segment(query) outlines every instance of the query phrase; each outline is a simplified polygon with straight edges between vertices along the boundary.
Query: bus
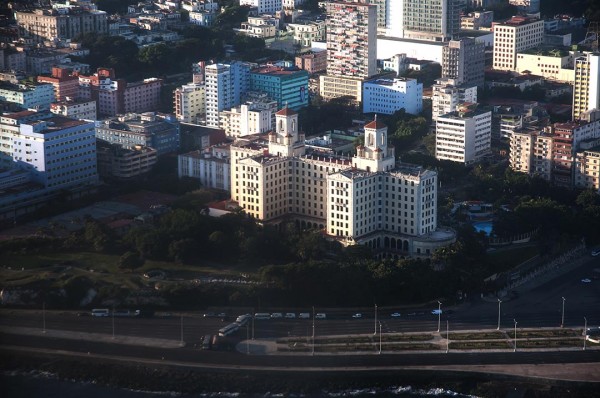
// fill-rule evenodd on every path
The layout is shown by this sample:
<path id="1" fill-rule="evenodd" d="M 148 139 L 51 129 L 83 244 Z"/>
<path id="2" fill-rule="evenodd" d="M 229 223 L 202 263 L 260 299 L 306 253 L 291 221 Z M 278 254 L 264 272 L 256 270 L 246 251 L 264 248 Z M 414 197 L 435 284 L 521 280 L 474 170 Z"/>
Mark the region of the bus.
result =
<path id="1" fill-rule="evenodd" d="M 232 323 L 222 328 L 218 331 L 219 336 L 223 337 L 231 335 L 235 333 L 240 329 L 240 325 L 237 323 Z"/>
<path id="2" fill-rule="evenodd" d="M 246 314 L 238 316 L 235 323 L 240 324 L 238 325 L 243 326 L 246 324 L 252 319 L 252 315 L 250 314 Z"/>
<path id="3" fill-rule="evenodd" d="M 91 314 L 92 316 L 101 317 L 108 317 L 110 313 L 109 314 L 109 309 L 105 309 L 92 309 Z"/>

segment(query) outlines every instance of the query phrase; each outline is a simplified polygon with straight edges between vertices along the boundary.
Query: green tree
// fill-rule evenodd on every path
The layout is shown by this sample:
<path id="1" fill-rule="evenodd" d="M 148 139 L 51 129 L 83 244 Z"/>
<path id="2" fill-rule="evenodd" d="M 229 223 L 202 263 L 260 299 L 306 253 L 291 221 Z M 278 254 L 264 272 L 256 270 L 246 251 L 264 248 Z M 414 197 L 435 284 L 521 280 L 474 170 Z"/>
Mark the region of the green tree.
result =
<path id="1" fill-rule="evenodd" d="M 140 267 L 144 264 L 144 260 L 138 252 L 128 251 L 122 255 L 119 259 L 119 265 L 118 265 L 120 269 L 126 269 L 132 271 Z"/>

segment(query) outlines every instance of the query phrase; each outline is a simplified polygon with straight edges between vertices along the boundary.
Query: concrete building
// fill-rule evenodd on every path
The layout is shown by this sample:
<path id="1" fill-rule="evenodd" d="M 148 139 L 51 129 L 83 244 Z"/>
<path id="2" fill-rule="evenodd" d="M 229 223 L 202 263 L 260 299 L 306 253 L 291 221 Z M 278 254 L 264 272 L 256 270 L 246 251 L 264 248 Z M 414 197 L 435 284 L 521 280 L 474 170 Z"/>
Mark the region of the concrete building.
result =
<path id="1" fill-rule="evenodd" d="M 101 177 L 105 179 L 109 179 L 128 180 L 149 173 L 158 160 L 157 151 L 152 148 L 140 146 L 135 146 L 130 149 L 124 148 L 118 144 L 111 144 L 98 139 L 97 146 L 98 172 Z"/>
<path id="2" fill-rule="evenodd" d="M 78 186 L 96 184 L 98 179 L 96 161 L 96 143 L 94 135 L 94 124 L 90 122 L 75 120 L 46 112 L 24 111 L 0 117 L 0 163 L 4 169 L 10 169 L 17 168 L 25 170 L 31 174 L 31 181 L 41 185 L 46 190 L 68 190 Z"/>
<path id="3" fill-rule="evenodd" d="M 461 0 L 404 0 L 403 19 L 403 38 L 431 41 L 445 42 L 455 37 L 458 33 L 460 29 L 460 12 Z"/>
<path id="4" fill-rule="evenodd" d="M 187 123 L 199 123 L 200 120 L 203 119 L 206 113 L 206 104 L 205 100 L 206 90 L 204 83 L 189 83 L 174 90 L 174 102 L 175 116 L 180 122 Z"/>
<path id="5" fill-rule="evenodd" d="M 257 109 L 251 105 L 243 104 L 243 105 L 220 112 L 220 125 L 227 135 L 231 137 L 241 137 L 249 135 L 264 133 L 272 129 L 272 114 L 270 109 Z"/>
<path id="6" fill-rule="evenodd" d="M 81 119 L 91 121 L 95 121 L 97 118 L 97 106 L 95 100 L 73 99 L 68 98 L 68 100 L 53 102 L 50 107 L 50 111 L 55 114 L 75 119 Z"/>
<path id="7" fill-rule="evenodd" d="M 372 4 L 357 2 L 340 2 L 326 2 L 327 22 L 327 75 L 320 78 L 320 96 L 327 100 L 342 96 L 347 96 L 359 104 L 362 96 L 362 86 L 361 82 L 377 73 L 377 6 Z"/>
<path id="8" fill-rule="evenodd" d="M 442 78 L 448 78 L 455 79 L 457 84 L 474 85 L 482 88 L 484 84 L 485 54 L 485 45 L 472 38 L 462 38 L 458 40 L 451 40 L 443 49 Z"/>
<path id="9" fill-rule="evenodd" d="M 365 125 L 365 145 L 358 147 L 356 155 L 350 159 L 306 151 L 303 133 L 298 131 L 298 115 L 286 107 L 276 114 L 276 129 L 268 134 L 268 141 L 260 137 L 238 140 L 231 145 L 231 197 L 251 216 L 264 223 L 280 223 L 288 220 L 296 222 L 299 227 L 322 229 L 328 237 L 340 241 L 343 245 L 364 244 L 372 248 L 381 256 L 429 256 L 438 248 L 452 243 L 455 239 L 454 232 L 437 228 L 437 174 L 414 165 L 396 164 L 394 148 L 387 144 L 387 126 L 376 120 Z"/>
<path id="10" fill-rule="evenodd" d="M 383 67 L 384 71 L 394 71 L 399 77 L 403 73 L 408 69 L 409 60 L 405 54 L 397 54 L 392 57 L 383 61 Z"/>
<path id="11" fill-rule="evenodd" d="M 79 91 L 79 80 L 77 75 L 72 75 L 70 70 L 61 68 L 53 67 L 51 76 L 37 76 L 37 83 L 45 83 L 52 84 L 54 91 L 54 96 L 56 101 L 65 101 L 67 97 L 72 98 L 78 97 Z"/>
<path id="12" fill-rule="evenodd" d="M 541 45 L 544 39 L 544 26 L 543 21 L 533 18 L 517 16 L 505 22 L 493 25 L 494 38 L 493 45 L 493 69 L 500 70 L 516 70 L 516 65 L 517 53 Z"/>
<path id="13" fill-rule="evenodd" d="M 478 30 L 483 29 L 487 30 L 491 28 L 493 20 L 493 11 L 475 11 L 462 16 L 461 17 L 461 30 Z"/>
<path id="14" fill-rule="evenodd" d="M 575 59 L 575 77 L 573 93 L 573 109 L 572 114 L 573 120 L 579 119 L 582 113 L 588 111 L 595 109 L 600 109 L 600 53 L 596 52 L 594 53 L 587 53 L 583 56 Z"/>
<path id="15" fill-rule="evenodd" d="M 228 64 L 214 64 L 206 66 L 205 71 L 205 84 L 206 124 L 210 127 L 219 127 L 219 112 L 225 109 L 229 109 L 240 104 L 242 94 L 250 89 L 250 70 L 252 65 L 248 63 L 234 61 Z"/>
<path id="16" fill-rule="evenodd" d="M 72 9 L 65 12 L 60 12 L 56 10 L 42 9 L 37 9 L 32 12 L 20 11 L 15 12 L 15 17 L 19 30 L 20 37 L 27 41 L 34 43 L 42 43 L 46 41 L 53 42 L 73 39 L 79 35 L 89 33 L 94 33 L 99 35 L 108 33 L 107 13 L 103 11 L 89 11 Z"/>
<path id="17" fill-rule="evenodd" d="M 266 93 L 269 97 L 277 102 L 279 108 L 286 106 L 294 110 L 299 110 L 309 104 L 308 86 L 309 72 L 293 67 L 282 67 L 270 65 L 266 65 L 250 70 L 250 90 Z"/>
<path id="18" fill-rule="evenodd" d="M 0 100 L 16 104 L 26 109 L 46 110 L 50 110 L 50 105 L 54 100 L 54 87 L 50 84 L 40 83 L 14 84 L 4 81 L 0 83 Z"/>
<path id="19" fill-rule="evenodd" d="M 230 144 L 221 144 L 209 148 L 205 150 L 201 150 L 179 155 L 178 158 L 178 174 L 179 178 L 186 177 L 197 178 L 202 186 L 206 188 L 219 190 L 230 191 L 230 182 L 231 178 L 230 173 L 231 168 L 230 159 Z"/>
<path id="20" fill-rule="evenodd" d="M 179 122 L 171 115 L 158 115 L 152 112 L 140 114 L 128 114 L 109 119 L 96 123 L 96 138 L 111 144 L 118 144 L 127 149 L 133 149 L 137 146 L 154 148 L 158 156 L 179 151 L 180 144 L 180 137 Z"/>
<path id="21" fill-rule="evenodd" d="M 454 112 L 461 103 L 477 103 L 477 86 L 473 85 L 457 85 L 455 80 L 445 78 L 447 79 L 438 79 L 432 87 L 432 120 L 436 121 L 439 116 L 453 112 Z"/>
<path id="22" fill-rule="evenodd" d="M 465 164 L 470 164 L 478 161 L 491 153 L 491 129 L 492 115 L 491 110 L 477 109 L 475 103 L 470 106 L 460 106 L 458 110 L 438 117 L 436 123 L 436 159 L 441 160 L 448 160 Z"/>
<path id="23" fill-rule="evenodd" d="M 519 12 L 527 14 L 534 14 L 540 12 L 540 0 L 510 0 L 507 2 L 511 5 L 517 6 Z"/>
<path id="24" fill-rule="evenodd" d="M 588 149 L 582 149 L 577 151 L 576 156 L 574 172 L 574 184 L 576 188 L 592 189 L 599 193 L 600 193 L 600 146 L 596 145 Z"/>
<path id="25" fill-rule="evenodd" d="M 240 6 L 256 7 L 258 14 L 273 14 L 278 11 L 282 10 L 282 0 L 240 0 Z"/>
<path id="26" fill-rule="evenodd" d="M 295 60 L 295 65 L 299 68 L 305 70 L 310 74 L 318 73 L 326 71 L 327 61 L 327 51 L 309 51 L 311 52 L 296 55 Z"/>
<path id="27" fill-rule="evenodd" d="M 532 48 L 521 52 L 517 52 L 515 71 L 519 73 L 529 73 L 535 75 L 541 76 L 548 80 L 573 84 L 575 79 L 574 66 L 574 59 L 582 55 L 578 52 L 555 48 L 549 50 L 542 48 Z"/>
<path id="28" fill-rule="evenodd" d="M 317 42 L 325 41 L 326 37 L 326 28 L 325 21 L 319 20 L 317 21 L 308 21 L 305 23 L 293 23 L 287 24 L 287 29 L 292 30 L 293 34 L 294 44 L 303 47 L 301 48 L 311 47 L 313 41 L 319 41 Z"/>
<path id="29" fill-rule="evenodd" d="M 99 115 L 110 116 L 132 112 L 146 112 L 156 110 L 160 104 L 160 94 L 162 87 L 162 79 L 153 78 L 145 79 L 140 82 L 129 83 L 123 79 L 116 79 L 114 70 L 109 68 L 98 68 L 97 73 L 90 76 L 79 75 L 79 97 L 82 99 L 90 99 L 96 101 Z"/>
<path id="30" fill-rule="evenodd" d="M 363 106 L 363 113 L 391 114 L 403 108 L 408 113 L 416 115 L 422 111 L 423 84 L 414 79 L 400 78 L 394 79 L 381 79 L 365 82 L 363 85 L 363 96 L 362 100 Z"/>
<path id="31" fill-rule="evenodd" d="M 443 49 L 446 44 L 445 42 L 438 42 L 421 40 L 407 39 L 380 36 L 377 40 L 377 59 L 390 59 L 398 54 L 404 54 L 409 58 L 432 61 L 437 63 L 442 64 L 443 60 Z"/>

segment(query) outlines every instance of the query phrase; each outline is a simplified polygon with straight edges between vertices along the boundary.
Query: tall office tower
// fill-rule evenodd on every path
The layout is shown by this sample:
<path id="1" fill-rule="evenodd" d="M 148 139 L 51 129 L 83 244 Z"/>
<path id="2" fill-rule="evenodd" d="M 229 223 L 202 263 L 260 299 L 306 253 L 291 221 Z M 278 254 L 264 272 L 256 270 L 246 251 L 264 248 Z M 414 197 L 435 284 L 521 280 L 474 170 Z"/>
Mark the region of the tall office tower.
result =
<path id="1" fill-rule="evenodd" d="M 483 88 L 484 80 L 485 56 L 485 44 L 477 42 L 474 38 L 463 38 L 459 40 L 451 40 L 443 49 L 442 78 L 448 78 L 455 79 L 457 84 L 476 85 Z"/>
<path id="2" fill-rule="evenodd" d="M 370 0 L 370 4 L 377 5 L 376 21 L 377 19 L 377 35 L 385 35 L 387 30 L 388 22 L 388 17 L 390 4 L 392 0 Z M 393 0 L 393 1 L 397 3 L 401 3 L 401 0 Z"/>
<path id="3" fill-rule="evenodd" d="M 493 69 L 500 70 L 516 70 L 516 56 L 518 52 L 541 45 L 544 39 L 544 25 L 543 21 L 536 19 L 517 16 L 503 23 L 494 26 L 493 47 Z"/>
<path id="4" fill-rule="evenodd" d="M 225 109 L 228 109 L 241 104 L 241 95 L 249 89 L 250 64 L 242 62 L 233 61 L 231 64 L 215 64 L 206 66 L 205 71 L 205 88 L 206 124 L 210 127 L 219 127 L 219 112 Z"/>
<path id="5" fill-rule="evenodd" d="M 572 116 L 573 120 L 579 119 L 583 112 L 594 109 L 600 109 L 600 53 L 597 52 L 593 53 L 587 53 L 582 57 L 575 59 L 575 79 L 573 91 L 573 101 Z"/>
<path id="6" fill-rule="evenodd" d="M 327 75 L 365 78 L 369 78 L 377 73 L 376 65 L 377 41 L 377 6 L 366 2 L 349 1 L 349 2 L 338 1 L 326 3 L 327 19 L 327 34 L 326 38 L 328 55 L 327 64 Z"/>
<path id="7" fill-rule="evenodd" d="M 376 57 L 377 51 L 377 6 L 366 2 L 348 1 L 326 2 L 327 22 L 327 74 L 320 77 L 320 95 L 327 100 L 343 96 L 350 98 L 358 104 L 362 101 L 362 82 L 377 73 Z"/>
<path id="8" fill-rule="evenodd" d="M 460 8 L 463 0 L 404 0 L 403 15 L 404 23 L 403 30 L 404 38 L 432 41 L 446 41 L 454 37 L 459 32 L 460 26 Z"/>

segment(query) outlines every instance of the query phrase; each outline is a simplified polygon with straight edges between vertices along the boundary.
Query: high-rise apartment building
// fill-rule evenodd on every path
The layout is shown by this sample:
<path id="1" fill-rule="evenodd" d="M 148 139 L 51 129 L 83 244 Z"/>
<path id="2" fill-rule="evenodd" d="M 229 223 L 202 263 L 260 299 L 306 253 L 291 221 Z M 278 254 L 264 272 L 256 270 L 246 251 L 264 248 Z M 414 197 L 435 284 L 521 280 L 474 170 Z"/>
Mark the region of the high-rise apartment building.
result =
<path id="1" fill-rule="evenodd" d="M 186 123 L 198 123 L 200 119 L 204 116 L 206 111 L 205 98 L 206 92 L 204 83 L 189 83 L 174 90 L 174 105 L 176 118 L 181 122 Z"/>
<path id="2" fill-rule="evenodd" d="M 436 159 L 441 160 L 448 160 L 465 164 L 470 164 L 480 160 L 485 156 L 491 154 L 491 131 L 492 115 L 490 110 L 477 109 L 475 103 L 468 106 L 462 106 L 456 111 L 438 117 L 436 123 Z"/>
<path id="3" fill-rule="evenodd" d="M 452 243 L 455 239 L 455 232 L 437 228 L 437 173 L 417 166 L 396 163 L 394 148 L 388 144 L 386 126 L 377 119 L 365 125 L 365 144 L 358 147 L 354 157 L 327 156 L 307 150 L 303 135 L 298 129 L 298 114 L 286 108 L 277 112 L 275 130 L 269 133 L 267 141 L 261 137 L 250 137 L 235 141 L 231 147 L 231 197 L 249 214 L 264 223 L 277 223 L 287 220 L 295 221 L 303 227 L 323 229 L 329 237 L 346 245 L 363 244 L 391 255 L 429 256 L 438 248 Z"/>
<path id="4" fill-rule="evenodd" d="M 54 88 L 51 84 L 43 83 L 14 84 L 3 80 L 0 84 L 0 100 L 16 104 L 26 109 L 47 110 L 50 108 L 50 104 L 54 101 Z"/>
<path id="5" fill-rule="evenodd" d="M 436 121 L 439 116 L 455 111 L 460 103 L 477 103 L 477 86 L 473 85 L 457 85 L 454 79 L 443 78 L 436 80 L 436 84 L 432 85 L 432 120 Z"/>
<path id="6" fill-rule="evenodd" d="M 327 21 L 327 75 L 320 78 L 320 94 L 323 98 L 328 99 L 344 96 L 351 98 L 356 102 L 360 102 L 362 94 L 362 82 L 377 73 L 377 6 L 367 2 L 347 1 L 335 1 L 326 3 Z"/>
<path id="7" fill-rule="evenodd" d="M 460 12 L 461 0 L 403 0 L 403 37 L 405 38 L 432 41 L 446 41 L 454 37 L 460 31 Z M 389 16 L 393 18 L 394 14 Z"/>
<path id="8" fill-rule="evenodd" d="M 479 87 L 483 87 L 484 81 L 485 55 L 485 44 L 477 41 L 472 38 L 461 38 L 463 39 L 449 41 L 448 45 L 443 48 L 442 77 L 447 78 L 455 79 L 458 84 L 475 85 Z"/>
<path id="9" fill-rule="evenodd" d="M 296 67 L 283 67 L 268 65 L 252 69 L 250 72 L 250 90 L 265 93 L 272 99 L 277 101 L 279 109 L 286 106 L 294 110 L 298 110 L 308 105 L 309 101 L 308 92 L 309 73 Z"/>
<path id="10" fill-rule="evenodd" d="M 541 45 L 544 39 L 544 25 L 543 21 L 533 18 L 516 16 L 505 22 L 493 26 L 494 35 L 493 38 L 493 69 L 500 70 L 516 70 L 516 65 L 517 53 Z"/>
<path id="11" fill-rule="evenodd" d="M 210 127 L 219 127 L 219 112 L 225 109 L 229 109 L 240 104 L 242 94 L 246 92 L 250 86 L 250 74 L 251 64 L 243 62 L 234 61 L 228 64 L 214 64 L 206 66 L 205 71 L 205 87 L 206 125 Z"/>
<path id="12" fill-rule="evenodd" d="M 572 115 L 573 120 L 577 120 L 583 112 L 595 109 L 600 109 L 600 53 L 597 52 L 593 53 L 587 53 L 583 56 L 575 59 L 575 78 L 573 92 L 573 106 Z"/>

